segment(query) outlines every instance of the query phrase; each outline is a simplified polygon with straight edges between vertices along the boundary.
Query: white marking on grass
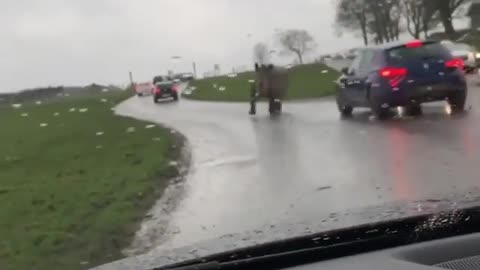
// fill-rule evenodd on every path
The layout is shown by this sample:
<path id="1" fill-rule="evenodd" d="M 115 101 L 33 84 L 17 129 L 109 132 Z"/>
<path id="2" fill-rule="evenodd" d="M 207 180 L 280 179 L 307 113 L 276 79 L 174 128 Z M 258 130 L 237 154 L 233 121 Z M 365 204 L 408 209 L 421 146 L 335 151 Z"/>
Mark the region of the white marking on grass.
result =
<path id="1" fill-rule="evenodd" d="M 37 105 L 41 105 L 42 103 L 42 101 L 38 100 L 40 101 L 36 101 L 35 104 Z"/>
<path id="2" fill-rule="evenodd" d="M 146 125 L 145 127 L 146 129 L 150 129 L 155 127 L 155 125 L 149 124 L 151 125 Z"/>
<path id="3" fill-rule="evenodd" d="M 324 74 L 328 73 L 330 71 L 326 70 L 322 70 L 321 73 Z"/>
<path id="4" fill-rule="evenodd" d="M 225 91 L 226 89 L 226 87 L 225 86 L 221 86 L 220 88 L 219 86 L 219 91 Z"/>
<path id="5" fill-rule="evenodd" d="M 23 105 L 18 103 L 16 104 L 12 104 L 12 107 L 17 109 L 18 108 L 19 108 Z"/>
<path id="6" fill-rule="evenodd" d="M 96 132 L 96 136 L 103 136 L 104 134 L 104 132 L 102 131 L 98 131 L 100 132 Z"/>
<path id="7" fill-rule="evenodd" d="M 127 133 L 131 133 L 135 132 L 135 127 L 130 127 L 129 128 L 128 127 L 126 131 Z"/>
<path id="8" fill-rule="evenodd" d="M 22 113 L 21 116 L 23 117 L 27 117 L 30 115 L 27 113 Z"/>
<path id="9" fill-rule="evenodd" d="M 48 125 L 48 123 L 42 123 L 41 122 L 40 127 L 47 127 Z"/>
<path id="10" fill-rule="evenodd" d="M 56 117 L 60 115 L 60 113 L 56 112 L 52 115 Z"/>
<path id="11" fill-rule="evenodd" d="M 81 113 L 87 112 L 88 110 L 88 108 L 80 108 L 79 111 Z"/>
<path id="12" fill-rule="evenodd" d="M 70 107 L 69 112 L 75 112 L 76 110 L 76 108 L 71 108 Z"/>
<path id="13" fill-rule="evenodd" d="M 105 103 L 109 100 L 106 99 L 101 99 L 101 102 Z"/>

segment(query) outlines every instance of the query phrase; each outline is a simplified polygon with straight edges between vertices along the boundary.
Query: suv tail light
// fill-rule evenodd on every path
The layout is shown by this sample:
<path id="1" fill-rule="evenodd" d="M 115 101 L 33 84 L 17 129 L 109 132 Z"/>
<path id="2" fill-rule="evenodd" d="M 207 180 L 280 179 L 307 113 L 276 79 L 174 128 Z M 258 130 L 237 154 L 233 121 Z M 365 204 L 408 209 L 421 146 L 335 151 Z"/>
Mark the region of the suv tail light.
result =
<path id="1" fill-rule="evenodd" d="M 409 48 L 418 48 L 423 46 L 423 42 L 419 40 L 414 40 L 412 41 L 411 41 L 405 44 L 406 47 Z"/>
<path id="2" fill-rule="evenodd" d="M 454 58 L 445 62 L 445 66 L 448 68 L 457 68 L 461 70 L 463 70 L 464 66 L 464 62 L 463 59 L 459 58 Z"/>
<path id="3" fill-rule="evenodd" d="M 161 91 L 159 87 L 155 86 L 154 89 L 154 94 L 159 94 Z"/>
<path id="4" fill-rule="evenodd" d="M 400 82 L 404 80 L 408 72 L 409 71 L 405 68 L 397 67 L 385 67 L 381 69 L 380 68 L 379 74 L 381 77 L 386 79 L 389 83 L 392 88 L 397 87 L 400 83 Z"/>

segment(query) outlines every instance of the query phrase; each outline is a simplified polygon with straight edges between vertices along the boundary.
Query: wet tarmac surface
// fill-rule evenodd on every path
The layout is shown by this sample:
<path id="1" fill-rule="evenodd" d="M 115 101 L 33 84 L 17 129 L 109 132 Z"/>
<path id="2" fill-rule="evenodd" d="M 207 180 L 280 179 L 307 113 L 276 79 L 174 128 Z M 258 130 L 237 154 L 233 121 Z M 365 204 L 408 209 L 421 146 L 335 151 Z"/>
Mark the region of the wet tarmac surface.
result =
<path id="1" fill-rule="evenodd" d="M 434 103 L 424 106 L 424 115 L 417 118 L 397 117 L 382 123 L 372 118 L 368 110 L 356 110 L 352 119 L 340 119 L 334 100 L 330 98 L 313 101 L 284 103 L 284 113 L 278 117 L 270 117 L 267 112 L 266 104 L 259 104 L 257 116 L 248 116 L 248 105 L 243 103 L 216 103 L 188 101 L 184 99 L 177 103 L 169 102 L 154 104 L 151 98 L 133 98 L 119 105 L 116 110 L 118 114 L 161 123 L 176 129 L 187 137 L 192 150 L 192 164 L 189 174 L 182 187 L 182 192 L 176 196 L 175 206 L 163 220 L 168 220 L 156 241 L 154 252 L 183 246 L 233 233 L 251 231 L 281 223 L 312 222 L 319 223 L 323 219 L 335 220 L 335 215 L 364 207 L 374 207 L 393 202 L 409 202 L 440 198 L 454 192 L 462 192 L 480 186 L 480 158 L 478 145 L 480 141 L 480 89 L 473 81 L 470 85 L 469 99 L 470 111 L 464 115 L 454 116 L 446 114 L 445 103 Z"/>

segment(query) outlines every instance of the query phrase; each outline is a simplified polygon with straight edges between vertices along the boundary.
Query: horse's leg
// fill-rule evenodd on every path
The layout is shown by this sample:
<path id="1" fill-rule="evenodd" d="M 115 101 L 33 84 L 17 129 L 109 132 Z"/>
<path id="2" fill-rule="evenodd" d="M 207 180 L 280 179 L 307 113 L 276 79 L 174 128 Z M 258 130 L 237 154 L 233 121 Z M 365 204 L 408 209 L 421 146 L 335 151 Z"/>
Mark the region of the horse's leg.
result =
<path id="1" fill-rule="evenodd" d="M 250 109 L 249 114 L 254 115 L 256 114 L 256 103 L 258 96 L 257 91 L 255 85 L 252 84 L 250 92 Z"/>

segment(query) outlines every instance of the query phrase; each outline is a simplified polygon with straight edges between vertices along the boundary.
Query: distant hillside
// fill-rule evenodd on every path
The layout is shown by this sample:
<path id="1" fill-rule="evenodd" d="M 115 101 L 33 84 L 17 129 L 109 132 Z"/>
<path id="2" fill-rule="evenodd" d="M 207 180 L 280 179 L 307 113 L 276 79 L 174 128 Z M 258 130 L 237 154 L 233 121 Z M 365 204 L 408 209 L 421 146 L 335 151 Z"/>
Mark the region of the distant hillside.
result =
<path id="1" fill-rule="evenodd" d="M 113 86 L 107 86 L 95 84 L 84 86 L 68 86 L 52 87 L 29 89 L 14 93 L 0 93 L 0 104 L 6 104 L 19 103 L 30 102 L 40 100 L 45 101 L 50 100 L 55 98 L 59 98 L 69 96 L 75 97 L 78 96 L 84 96 L 98 93 L 104 91 L 120 91 L 125 90 L 119 87 Z"/>

